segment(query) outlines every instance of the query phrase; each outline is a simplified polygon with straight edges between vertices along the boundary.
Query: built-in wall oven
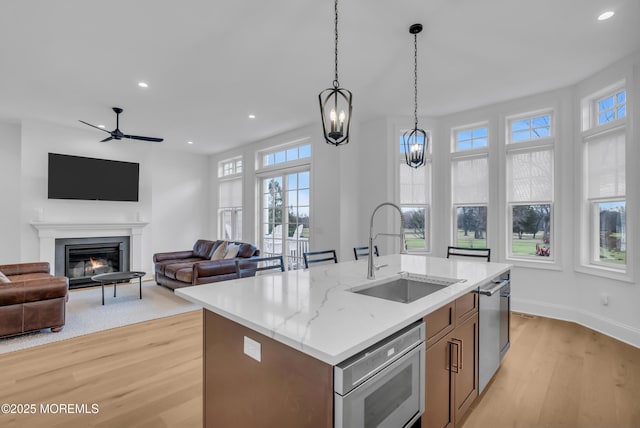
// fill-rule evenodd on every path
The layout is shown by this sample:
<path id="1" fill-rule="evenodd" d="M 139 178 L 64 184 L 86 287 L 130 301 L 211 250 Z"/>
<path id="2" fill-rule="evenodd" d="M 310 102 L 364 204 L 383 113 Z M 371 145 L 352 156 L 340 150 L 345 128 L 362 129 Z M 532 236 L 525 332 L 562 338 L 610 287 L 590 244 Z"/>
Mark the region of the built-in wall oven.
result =
<path id="1" fill-rule="evenodd" d="M 362 428 L 385 427 L 394 428 L 409 427 L 420 418 L 425 406 L 425 327 L 423 322 L 416 322 L 334 367 L 334 428 Z"/>
<path id="2" fill-rule="evenodd" d="M 479 311 L 479 394 L 483 391 L 497 370 L 502 359 L 510 346 L 510 297 L 511 293 L 510 282 L 510 272 L 508 271 L 493 279 L 487 284 L 479 288 L 478 293 L 480 294 Z"/>

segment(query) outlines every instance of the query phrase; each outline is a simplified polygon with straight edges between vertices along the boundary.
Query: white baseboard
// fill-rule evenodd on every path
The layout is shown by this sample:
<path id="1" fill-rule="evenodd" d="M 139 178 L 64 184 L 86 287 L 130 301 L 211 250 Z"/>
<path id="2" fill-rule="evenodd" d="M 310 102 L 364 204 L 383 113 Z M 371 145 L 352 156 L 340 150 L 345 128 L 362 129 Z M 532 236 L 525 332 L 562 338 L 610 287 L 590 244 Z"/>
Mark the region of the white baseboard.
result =
<path id="1" fill-rule="evenodd" d="M 567 321 L 574 322 L 583 326 L 611 337 L 640 349 L 640 329 L 584 310 L 562 305 L 558 305 L 545 302 L 541 302 L 524 299 L 511 298 L 511 308 L 513 311 Z"/>

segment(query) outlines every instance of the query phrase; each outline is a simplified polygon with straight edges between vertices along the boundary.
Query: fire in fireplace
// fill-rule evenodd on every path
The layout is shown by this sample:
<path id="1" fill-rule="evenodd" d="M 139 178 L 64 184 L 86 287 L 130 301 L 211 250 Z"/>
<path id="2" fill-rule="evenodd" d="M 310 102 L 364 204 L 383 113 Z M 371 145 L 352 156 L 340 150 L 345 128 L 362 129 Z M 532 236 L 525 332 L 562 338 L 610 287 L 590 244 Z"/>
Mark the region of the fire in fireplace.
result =
<path id="1" fill-rule="evenodd" d="M 68 253 L 67 258 L 66 276 L 74 283 L 78 282 L 77 279 L 82 279 L 99 274 L 119 271 L 120 254 L 120 244 L 67 245 L 66 249 Z"/>
<path id="2" fill-rule="evenodd" d="M 101 238 L 90 238 L 56 239 L 56 271 L 62 271 L 69 279 L 70 288 L 96 284 L 91 280 L 92 276 L 104 273 L 127 271 L 129 263 L 129 237 L 105 237 Z"/>

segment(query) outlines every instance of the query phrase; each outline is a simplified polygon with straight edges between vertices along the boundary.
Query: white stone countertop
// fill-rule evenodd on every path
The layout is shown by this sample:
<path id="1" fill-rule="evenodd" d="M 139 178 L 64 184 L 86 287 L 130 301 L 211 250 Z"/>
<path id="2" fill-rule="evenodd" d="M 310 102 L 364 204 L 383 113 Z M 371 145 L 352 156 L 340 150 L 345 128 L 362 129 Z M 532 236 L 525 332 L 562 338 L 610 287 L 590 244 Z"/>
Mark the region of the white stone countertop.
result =
<path id="1" fill-rule="evenodd" d="M 402 255 L 394 254 L 375 258 L 376 265 L 388 264 L 375 272 L 376 280 L 366 280 L 367 260 L 341 262 L 337 264 L 326 264 L 304 270 L 296 270 L 176 289 L 175 294 L 229 319 L 329 364 L 335 365 L 417 320 L 507 271 L 511 266 L 507 264 L 447 259 L 416 255 Z M 437 278 L 452 278 L 464 280 L 410 303 L 401 303 L 351 292 L 349 290 L 399 277 L 401 272 Z"/>

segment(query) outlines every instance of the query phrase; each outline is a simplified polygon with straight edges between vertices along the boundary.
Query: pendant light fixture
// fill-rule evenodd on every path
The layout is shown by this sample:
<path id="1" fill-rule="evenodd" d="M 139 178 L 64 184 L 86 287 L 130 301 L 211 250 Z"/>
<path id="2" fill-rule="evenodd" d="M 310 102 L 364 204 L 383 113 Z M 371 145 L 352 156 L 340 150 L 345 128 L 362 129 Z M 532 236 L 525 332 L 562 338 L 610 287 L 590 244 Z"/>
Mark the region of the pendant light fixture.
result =
<path id="1" fill-rule="evenodd" d="M 335 0 L 335 77 L 333 83 L 333 88 L 326 89 L 319 94 L 319 100 L 322 119 L 323 130 L 325 141 L 329 144 L 337 146 L 348 143 L 352 110 L 352 93 L 348 90 L 340 87 L 338 79 L 338 1 Z"/>
<path id="2" fill-rule="evenodd" d="M 431 134 L 427 134 L 423 129 L 418 129 L 417 106 L 418 101 L 417 78 L 417 34 L 421 32 L 423 28 L 421 24 L 412 24 L 409 29 L 410 34 L 414 34 L 414 128 L 404 133 L 402 137 L 403 141 L 406 164 L 413 168 L 417 168 L 425 164 L 425 157 Z"/>

